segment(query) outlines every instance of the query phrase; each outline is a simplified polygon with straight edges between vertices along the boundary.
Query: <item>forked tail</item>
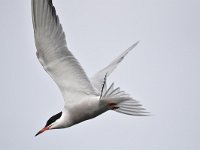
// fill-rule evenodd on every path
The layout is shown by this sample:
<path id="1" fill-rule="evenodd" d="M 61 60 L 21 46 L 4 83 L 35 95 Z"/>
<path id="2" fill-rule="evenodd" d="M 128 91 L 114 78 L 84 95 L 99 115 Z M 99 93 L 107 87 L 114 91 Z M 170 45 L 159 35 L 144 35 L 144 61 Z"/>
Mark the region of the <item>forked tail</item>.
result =
<path id="1" fill-rule="evenodd" d="M 127 94 L 123 91 L 122 92 L 118 86 L 118 88 L 114 88 L 114 83 L 112 83 L 110 87 L 103 93 L 100 100 L 105 102 L 105 103 L 110 110 L 113 110 L 117 112 L 129 115 L 138 116 L 148 116 L 148 111 L 147 113 L 143 107 L 142 109 L 142 105 L 137 101 L 132 98 Z"/>

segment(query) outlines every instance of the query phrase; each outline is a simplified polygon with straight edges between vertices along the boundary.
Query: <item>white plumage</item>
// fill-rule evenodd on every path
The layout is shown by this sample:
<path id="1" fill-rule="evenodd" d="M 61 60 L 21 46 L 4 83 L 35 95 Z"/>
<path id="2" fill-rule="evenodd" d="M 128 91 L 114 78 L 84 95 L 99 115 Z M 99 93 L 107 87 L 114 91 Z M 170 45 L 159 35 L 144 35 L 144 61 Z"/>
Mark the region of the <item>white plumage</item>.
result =
<path id="1" fill-rule="evenodd" d="M 37 50 L 37 56 L 41 64 L 45 70 L 51 77 L 55 81 L 61 92 L 65 101 L 65 104 L 61 112 L 51 117 L 47 122 L 46 126 L 35 135 L 37 135 L 49 129 L 64 128 L 68 127 L 81 122 L 85 120 L 93 118 L 108 110 L 114 110 L 126 114 L 138 116 L 142 115 L 146 115 L 142 108 L 140 104 L 118 88 L 114 88 L 114 83 L 107 89 L 106 80 L 107 78 L 128 53 L 130 51 L 138 44 L 136 43 L 129 48 L 113 61 L 106 67 L 98 72 L 90 79 L 89 79 L 77 60 L 69 50 L 68 50 L 64 32 L 60 23 L 54 7 L 51 0 L 32 0 L 32 16 L 35 39 L 35 42 Z"/>

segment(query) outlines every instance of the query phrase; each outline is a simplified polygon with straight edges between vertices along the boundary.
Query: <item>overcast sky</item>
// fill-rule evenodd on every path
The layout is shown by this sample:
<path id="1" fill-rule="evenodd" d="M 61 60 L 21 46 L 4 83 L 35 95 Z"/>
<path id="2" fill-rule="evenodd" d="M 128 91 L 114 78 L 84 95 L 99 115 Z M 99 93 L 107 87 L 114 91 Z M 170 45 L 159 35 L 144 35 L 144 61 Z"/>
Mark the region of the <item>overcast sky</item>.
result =
<path id="1" fill-rule="evenodd" d="M 65 150 L 103 150 L 123 150 L 200 150 L 200 108 L 200 97 L 199 93 L 200 85 L 200 0 L 194 0 L 83 0 L 53 0 L 65 32 L 69 48 L 80 62 L 90 77 L 97 71 L 106 65 L 119 54 L 135 42 L 140 40 L 139 44 L 126 58 L 109 78 L 109 83 L 113 82 L 142 103 L 147 110 L 153 115 L 149 117 L 138 117 L 128 116 L 114 112 L 108 112 L 96 118 L 66 129 L 49 131 L 35 138 L 36 132 L 43 127 L 49 117 L 59 112 L 63 106 L 63 100 L 57 86 L 43 69 L 39 63 L 35 55 L 36 49 L 34 43 L 31 16 L 31 0 L 1 0 L 0 11 L 0 35 L 1 47 L 0 54 L 0 82 L 1 97 L 0 106 L 0 149 L 5 150 L 52 150 L 56 149 Z"/>

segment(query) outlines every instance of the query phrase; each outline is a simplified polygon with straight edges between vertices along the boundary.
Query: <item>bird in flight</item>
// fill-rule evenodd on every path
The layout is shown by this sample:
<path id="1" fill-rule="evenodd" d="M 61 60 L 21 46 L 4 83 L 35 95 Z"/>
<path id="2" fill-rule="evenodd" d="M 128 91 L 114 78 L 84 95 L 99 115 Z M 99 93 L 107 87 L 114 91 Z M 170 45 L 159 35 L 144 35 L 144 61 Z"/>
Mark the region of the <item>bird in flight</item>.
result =
<path id="1" fill-rule="evenodd" d="M 46 123 L 45 127 L 38 132 L 35 136 L 36 136 L 48 130 L 66 128 L 74 125 L 86 120 L 91 119 L 109 110 L 112 110 L 121 113 L 136 116 L 146 116 L 147 114 L 141 104 L 137 101 L 132 98 L 118 87 L 116 89 L 113 82 L 108 88 L 106 82 L 107 78 L 124 58 L 138 43 L 138 41 L 134 44 L 115 59 L 107 66 L 99 71 L 92 77 L 89 79 L 81 66 L 78 61 L 69 50 L 66 42 L 65 35 L 56 12 L 55 8 L 52 3 L 52 0 L 32 0 L 32 18 L 34 31 L 35 43 L 37 51 L 37 57 L 44 69 L 51 77 L 55 81 L 61 92 L 64 99 L 64 106 L 62 110 L 57 114 L 52 116 Z"/>

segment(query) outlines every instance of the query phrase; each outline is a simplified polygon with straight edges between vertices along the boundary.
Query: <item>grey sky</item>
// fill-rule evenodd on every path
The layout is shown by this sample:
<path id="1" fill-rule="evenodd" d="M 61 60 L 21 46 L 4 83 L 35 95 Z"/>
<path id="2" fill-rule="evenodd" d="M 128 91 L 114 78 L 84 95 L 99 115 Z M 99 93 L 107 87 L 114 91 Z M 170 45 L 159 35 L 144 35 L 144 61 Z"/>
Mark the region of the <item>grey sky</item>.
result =
<path id="1" fill-rule="evenodd" d="M 136 149 L 141 150 L 196 150 L 200 149 L 200 145 L 199 141 L 200 137 L 200 109 L 199 111 L 200 99 L 199 93 L 200 85 L 200 28 L 200 0 L 93 0 L 53 0 L 62 24 L 65 31 L 69 48 L 80 62 L 89 76 L 106 65 L 121 52 L 135 42 L 140 40 L 139 45 L 126 58 L 109 79 L 109 83 L 113 82 L 142 103 L 146 109 L 154 115 L 150 117 L 136 117 L 128 116 L 114 112 L 108 112 L 92 120 L 84 122 L 68 129 L 49 131 L 36 138 L 34 136 L 37 131 L 43 127 L 48 118 L 62 109 L 63 101 L 58 89 L 53 81 L 43 69 L 36 58 L 31 17 L 31 13 L 30 0 L 11 1 L 5 0 L 1 0 L 0 11 L 1 24 L 0 25 L 0 37 L 1 45 L 0 66 L 1 70 L 0 79 L 1 100 L 0 111 L 1 124 L 0 131 L 0 149 L 8 150 L 15 149 L 25 150 L 62 149 L 78 150 L 81 149 L 93 150 L 112 149 L 119 150 L 123 149 L 130 150 Z"/>

